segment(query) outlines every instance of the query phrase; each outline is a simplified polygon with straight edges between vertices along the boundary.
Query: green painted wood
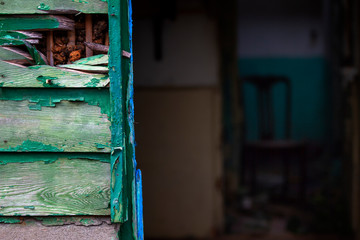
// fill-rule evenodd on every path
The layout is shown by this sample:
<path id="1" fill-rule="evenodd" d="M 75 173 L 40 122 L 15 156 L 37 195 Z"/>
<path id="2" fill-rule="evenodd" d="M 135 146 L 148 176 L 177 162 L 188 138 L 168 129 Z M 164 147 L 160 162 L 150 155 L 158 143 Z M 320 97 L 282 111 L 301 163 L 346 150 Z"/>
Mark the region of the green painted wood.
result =
<path id="1" fill-rule="evenodd" d="M 15 15 L 7 16 L 0 16 L 0 31 L 19 30 L 74 30 L 75 26 L 74 20 L 68 18 L 63 16 L 45 15 L 36 15 L 22 16 L 24 15 L 19 16 Z"/>
<path id="2" fill-rule="evenodd" d="M 97 55 L 86 58 L 81 59 L 77 61 L 73 62 L 73 64 L 78 64 L 91 65 L 95 66 L 96 65 L 108 65 L 108 61 L 109 61 L 108 55 L 100 54 L 102 55 Z"/>
<path id="3" fill-rule="evenodd" d="M 0 60 L 6 61 L 10 61 L 16 63 L 28 63 L 28 64 L 32 63 L 32 59 L 30 55 L 30 54 L 27 53 L 22 51 L 23 50 L 12 48 L 0 47 Z"/>
<path id="4" fill-rule="evenodd" d="M 122 50 L 121 22 L 122 12 L 120 6 L 121 1 L 115 0 L 109 0 L 109 40 L 110 44 L 109 55 L 109 75 L 110 79 L 111 115 L 112 122 L 111 133 L 112 144 L 111 165 L 111 220 L 115 223 L 122 223 L 128 220 L 128 203 L 123 202 L 124 194 L 123 189 L 124 185 L 123 181 L 124 175 L 124 170 L 126 158 L 125 154 L 124 129 L 124 118 L 126 110 L 125 107 L 123 82 L 122 65 L 122 60 L 121 56 Z"/>
<path id="5" fill-rule="evenodd" d="M 16 46 L 23 45 L 25 44 L 23 39 L 17 39 L 1 38 L 0 36 L 0 46 Z M 27 39 L 26 41 L 28 41 Z"/>
<path id="6" fill-rule="evenodd" d="M 27 68 L 15 65 L 2 61 L 0 61 L 0 87 L 17 87 L 15 88 L 24 87 L 36 88 L 41 87 L 56 87 L 54 88 L 63 87 L 75 88 L 92 87 L 104 87 L 108 85 L 110 80 L 107 75 L 99 74 L 89 74 L 83 73 L 76 71 L 67 71 L 67 70 L 49 66 L 44 65 L 40 66 L 34 66 Z"/>
<path id="7" fill-rule="evenodd" d="M 78 12 L 87 13 L 102 13 L 106 14 L 108 10 L 107 4 L 106 0 L 43 0 L 33 0 L 29 1 L 15 0 L 1 0 L 2 3 L 1 8 L 1 14 L 45 14 L 49 12 L 52 13 L 74 13 Z"/>
<path id="8" fill-rule="evenodd" d="M 102 66 L 96 66 L 81 64 L 67 64 L 65 65 L 58 65 L 58 67 L 65 68 L 82 71 L 86 72 L 103 73 L 108 73 L 109 71 L 108 67 Z"/>
<path id="9" fill-rule="evenodd" d="M 84 99 L 73 98 L 73 101 L 40 102 L 22 101 L 8 101 L 0 100 L 0 151 L 17 152 L 38 151 L 55 152 L 109 152 L 111 139 L 110 122 L 108 119 L 108 115 L 101 113 L 101 108 L 97 106 L 93 106 L 83 102 L 76 102 Z"/>
<path id="10" fill-rule="evenodd" d="M 109 203 L 110 197 L 110 167 L 109 163 L 84 159 L 76 159 L 60 158 L 54 162 L 47 164 L 43 162 L 21 163 L 11 163 L 4 165 L 0 165 L 0 216 L 37 216 L 60 215 L 110 215 Z M 7 157 L 0 154 L 0 161 Z M 24 156 L 20 154 L 19 158 Z"/>
<path id="11" fill-rule="evenodd" d="M 18 39 L 22 39 L 37 38 L 41 38 L 42 36 L 42 35 L 38 33 L 30 34 L 32 33 L 31 31 L 29 35 L 29 33 L 25 31 L 8 31 L 0 30 L 0 36 L 1 38 Z M 31 37 L 32 36 L 34 37 Z"/>
<path id="12" fill-rule="evenodd" d="M 36 33 L 36 32 L 16 31 L 4 31 L 0 30 L 0 46 L 23 45 L 25 40 L 29 43 L 32 44 L 39 44 L 39 38 L 42 38 L 42 34 Z"/>

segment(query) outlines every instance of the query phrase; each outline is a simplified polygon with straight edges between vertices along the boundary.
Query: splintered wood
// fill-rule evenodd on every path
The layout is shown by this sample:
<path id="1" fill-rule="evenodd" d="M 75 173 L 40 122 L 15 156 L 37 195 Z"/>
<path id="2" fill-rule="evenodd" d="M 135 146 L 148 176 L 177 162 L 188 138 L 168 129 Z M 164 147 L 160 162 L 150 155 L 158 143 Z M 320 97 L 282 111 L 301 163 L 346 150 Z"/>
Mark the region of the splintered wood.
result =
<path id="1" fill-rule="evenodd" d="M 87 64 L 88 60 L 81 61 L 81 66 L 78 66 L 77 61 L 86 58 L 94 56 L 95 61 L 98 58 L 102 59 L 104 55 L 98 55 L 108 52 L 109 47 L 108 22 L 106 14 L 68 14 L 64 15 L 12 15 L 0 16 L 0 61 L 4 61 L 12 64 L 16 64 L 17 67 L 45 64 L 61 68 L 65 71 L 75 71 L 87 74 L 94 73 L 108 73 L 107 66 L 96 66 L 92 60 L 92 65 Z M 2 83 L 0 78 L 0 87 Z M 103 63 L 98 65 L 105 65 Z"/>

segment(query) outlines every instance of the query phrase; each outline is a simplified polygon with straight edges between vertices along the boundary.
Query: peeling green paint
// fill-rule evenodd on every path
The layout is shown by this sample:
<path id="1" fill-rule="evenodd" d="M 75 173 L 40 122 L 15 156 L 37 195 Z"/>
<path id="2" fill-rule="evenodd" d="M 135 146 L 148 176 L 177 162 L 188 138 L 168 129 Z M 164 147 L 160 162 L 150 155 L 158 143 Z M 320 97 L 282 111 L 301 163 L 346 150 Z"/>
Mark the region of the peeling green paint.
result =
<path id="1" fill-rule="evenodd" d="M 81 224 L 86 225 L 90 225 L 95 223 L 95 221 L 91 219 L 89 219 L 83 218 L 85 219 L 81 219 L 80 222 Z"/>
<path id="2" fill-rule="evenodd" d="M 0 46 L 15 45 L 13 46 L 20 45 L 24 45 L 24 41 L 22 40 L 14 39 L 4 38 L 0 38 Z"/>
<path id="3" fill-rule="evenodd" d="M 50 10 L 50 6 L 45 4 L 46 3 L 40 3 L 40 4 L 37 8 L 37 9 L 46 11 Z"/>
<path id="4" fill-rule="evenodd" d="M 23 43 L 24 41 L 25 46 L 26 46 L 29 53 L 35 62 L 36 65 L 46 65 L 46 63 L 42 58 L 40 54 L 37 50 L 36 47 L 31 45 L 31 44 L 24 40 Z"/>
<path id="5" fill-rule="evenodd" d="M 98 55 L 96 55 L 85 58 L 83 58 L 74 62 L 73 63 L 73 64 L 86 65 L 107 65 L 108 63 L 108 55 L 102 54 Z"/>
<path id="6" fill-rule="evenodd" d="M 34 219 L 40 222 L 41 222 L 42 225 L 47 226 L 60 226 L 70 224 L 82 225 L 86 226 L 99 225 L 99 221 L 95 221 L 94 219 L 81 217 L 72 217 L 66 216 L 68 217 L 35 217 Z"/>
<path id="7" fill-rule="evenodd" d="M 72 2 L 83 3 L 89 4 L 88 3 L 88 2 L 83 0 L 72 0 Z"/>
<path id="8" fill-rule="evenodd" d="M 85 84 L 85 87 L 96 87 L 97 85 L 100 81 L 99 79 L 94 78 L 92 79 L 91 80 L 91 81 Z"/>
<path id="9" fill-rule="evenodd" d="M 110 147 L 108 145 L 97 143 L 95 143 L 97 149 L 105 149 L 106 147 Z"/>
<path id="10" fill-rule="evenodd" d="M 51 152 L 46 154 L 40 153 L 22 153 L 6 152 L 2 152 L 0 155 L 0 165 L 4 165 L 12 163 L 29 163 L 42 161 L 46 164 L 50 164 L 56 161 L 61 158 L 66 158 L 70 160 L 73 159 L 82 159 L 98 161 L 106 163 L 110 163 L 110 158 L 109 154 L 105 153 L 53 153 Z"/>
<path id="11" fill-rule="evenodd" d="M 30 141 L 31 140 L 27 140 L 22 143 L 22 144 L 15 147 L 10 147 L 6 149 L 2 148 L 0 148 L 0 151 L 7 152 L 14 152 L 18 151 L 27 152 L 31 151 L 48 152 L 62 152 L 63 150 L 64 149 L 60 149 L 51 145 L 47 145 L 40 142 Z"/>
<path id="12" fill-rule="evenodd" d="M 19 88 L 1 88 L 2 90 L 0 93 L 0 100 L 22 101 L 26 100 L 29 101 L 29 108 L 32 110 L 41 110 L 41 107 L 56 107 L 56 103 L 60 103 L 62 101 L 77 101 L 87 103 L 90 105 L 97 106 L 101 108 L 101 114 L 107 114 L 110 121 L 110 100 L 109 93 L 108 89 L 94 89 L 76 89 L 62 88 L 58 89 L 52 88 L 35 88 L 31 89 Z"/>
<path id="13" fill-rule="evenodd" d="M 33 206 L 24 206 L 24 210 L 25 209 L 35 210 L 35 207 Z"/>
<path id="14" fill-rule="evenodd" d="M 53 226 L 64 225 L 67 221 L 68 220 L 64 218 L 50 217 L 35 217 L 36 220 L 40 221 L 42 225 L 47 226 Z M 72 219 L 71 217 L 70 220 Z"/>
<path id="15" fill-rule="evenodd" d="M 41 82 L 42 82 L 44 87 L 60 87 L 60 84 L 53 84 L 52 81 L 53 80 L 59 79 L 57 77 L 43 76 L 41 75 L 36 78 L 36 79 Z"/>
<path id="16" fill-rule="evenodd" d="M 0 223 L 13 224 L 17 223 L 21 223 L 22 221 L 20 219 L 11 217 L 0 217 Z"/>
<path id="17" fill-rule="evenodd" d="M 51 16 L 45 15 L 42 16 L 38 15 L 33 15 L 29 17 L 24 18 L 24 17 L 21 18 L 14 15 L 11 17 L 0 17 L 0 30 L 5 30 L 9 31 L 14 30 L 25 30 L 46 29 L 55 29 L 59 27 L 59 21 L 55 18 Z"/>
<path id="18" fill-rule="evenodd" d="M 29 37 L 24 34 L 14 31 L 8 31 L 0 30 L 0 38 L 17 39 L 26 39 Z"/>

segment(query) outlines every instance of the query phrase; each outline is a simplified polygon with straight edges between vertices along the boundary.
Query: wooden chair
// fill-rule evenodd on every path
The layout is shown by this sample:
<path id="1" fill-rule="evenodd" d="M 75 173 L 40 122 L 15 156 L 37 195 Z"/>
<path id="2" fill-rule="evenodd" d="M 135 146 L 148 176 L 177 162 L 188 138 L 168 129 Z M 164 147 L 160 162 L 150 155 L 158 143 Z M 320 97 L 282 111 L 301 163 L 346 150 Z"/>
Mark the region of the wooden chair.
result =
<path id="1" fill-rule="evenodd" d="M 242 184 L 246 184 L 246 174 L 250 173 L 250 190 L 255 195 L 257 191 L 257 167 L 259 159 L 268 160 L 281 157 L 283 166 L 283 174 L 282 195 L 286 198 L 288 194 L 290 161 L 295 158 L 299 159 L 299 171 L 300 181 L 298 193 L 298 197 L 301 201 L 305 198 L 306 190 L 307 167 L 306 144 L 304 141 L 295 141 L 291 139 L 291 86 L 290 81 L 287 77 L 279 76 L 252 76 L 241 79 L 245 82 L 252 84 L 257 89 L 258 113 L 258 122 L 259 136 L 257 141 L 244 141 L 243 154 L 241 169 L 241 174 Z M 284 139 L 279 140 L 275 139 L 275 124 L 274 110 L 272 94 L 273 87 L 278 84 L 284 84 L 286 87 L 285 122 L 284 129 L 285 135 Z"/>

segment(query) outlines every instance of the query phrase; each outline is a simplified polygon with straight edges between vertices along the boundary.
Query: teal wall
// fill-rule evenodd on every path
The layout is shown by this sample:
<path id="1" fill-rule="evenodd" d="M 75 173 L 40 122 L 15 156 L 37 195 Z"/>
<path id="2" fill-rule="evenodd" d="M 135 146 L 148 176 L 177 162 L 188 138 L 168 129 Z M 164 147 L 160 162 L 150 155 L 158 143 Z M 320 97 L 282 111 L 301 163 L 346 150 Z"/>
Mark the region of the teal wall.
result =
<path id="1" fill-rule="evenodd" d="M 324 58 L 320 57 L 304 57 L 288 58 L 273 57 L 269 58 L 240 58 L 238 62 L 240 76 L 257 75 L 281 75 L 289 77 L 291 81 L 292 91 L 292 97 L 291 101 L 292 111 L 292 138 L 299 140 L 303 139 L 323 142 L 329 138 L 329 127 L 331 126 L 329 112 L 331 106 L 329 99 L 330 82 L 327 78 L 326 73 L 326 62 Z M 243 87 L 244 94 L 245 120 L 245 124 L 246 140 L 252 140 L 257 139 L 258 135 L 257 120 L 257 107 L 256 90 L 252 85 L 247 83 Z M 284 134 L 285 113 L 285 87 L 280 84 L 274 88 L 273 94 L 275 113 L 275 130 L 277 138 L 282 138 Z"/>

